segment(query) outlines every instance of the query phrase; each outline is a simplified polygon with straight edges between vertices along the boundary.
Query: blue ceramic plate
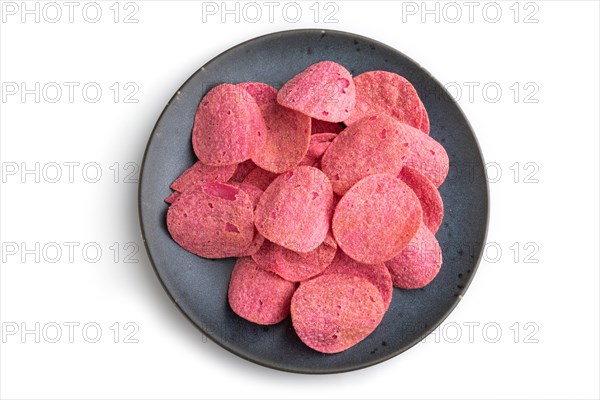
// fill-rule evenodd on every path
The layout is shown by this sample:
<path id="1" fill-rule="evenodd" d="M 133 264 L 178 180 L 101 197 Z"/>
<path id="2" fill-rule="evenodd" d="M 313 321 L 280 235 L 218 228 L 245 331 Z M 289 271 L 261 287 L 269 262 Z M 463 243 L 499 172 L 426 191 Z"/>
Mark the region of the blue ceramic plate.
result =
<path id="1" fill-rule="evenodd" d="M 175 94 L 161 115 L 149 139 L 141 173 L 139 200 L 140 221 L 147 250 L 157 275 L 170 297 L 191 322 L 222 347 L 246 359 L 267 367 L 298 373 L 335 373 L 367 367 L 396 356 L 419 342 L 444 320 L 463 296 L 476 270 L 485 240 L 488 217 L 488 190 L 483 159 L 475 136 L 465 116 L 440 83 L 418 64 L 397 50 L 374 40 L 346 32 L 315 30 L 294 30 L 275 33 L 249 40 L 220 54 L 193 74 Z M 362 342 L 344 352 L 332 355 L 321 354 L 305 346 L 296 335 L 289 318 L 280 324 L 264 327 L 246 321 L 234 314 L 227 302 L 228 283 L 235 259 L 207 260 L 185 251 L 172 240 L 167 230 L 165 219 L 168 206 L 163 200 L 171 193 L 169 184 L 196 160 L 191 145 L 191 131 L 197 106 L 206 92 L 216 85 L 225 82 L 260 81 L 279 87 L 289 79 L 310 65 L 323 60 L 331 60 L 343 65 L 354 75 L 371 70 L 386 70 L 399 73 L 413 83 L 428 111 L 431 124 L 431 136 L 443 144 L 450 158 L 450 174 L 440 190 L 445 205 L 445 217 L 437 236 L 443 251 L 443 265 L 436 279 L 424 289 L 408 291 L 394 290 L 392 303 L 378 328 Z"/>

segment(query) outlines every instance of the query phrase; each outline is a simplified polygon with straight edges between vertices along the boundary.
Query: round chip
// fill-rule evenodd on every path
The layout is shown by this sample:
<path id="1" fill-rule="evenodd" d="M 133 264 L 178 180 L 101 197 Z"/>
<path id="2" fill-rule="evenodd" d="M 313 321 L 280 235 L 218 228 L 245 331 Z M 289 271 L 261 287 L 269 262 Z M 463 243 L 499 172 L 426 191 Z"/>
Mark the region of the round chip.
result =
<path id="1" fill-rule="evenodd" d="M 254 210 L 263 192 L 263 191 L 255 186 L 250 184 L 233 182 L 232 181 L 231 185 L 239 188 L 248 194 L 253 205 Z M 251 256 L 257 252 L 261 247 L 264 243 L 265 239 L 257 230 L 254 226 L 254 236 L 252 241 L 249 247 L 236 256 L 240 257 L 247 256 Z"/>
<path id="2" fill-rule="evenodd" d="M 289 315 L 291 299 L 296 288 L 296 284 L 285 280 L 273 273 L 263 270 L 249 257 L 242 257 L 237 260 L 232 272 L 228 292 L 228 298 L 230 306 L 235 313 L 246 320 L 263 325 L 275 324 L 282 321 Z"/>
<path id="3" fill-rule="evenodd" d="M 267 128 L 266 141 L 262 148 L 251 158 L 257 165 L 268 171 L 276 173 L 282 173 L 298 165 L 306 153 L 308 148 L 311 134 L 311 118 L 296 111 L 283 107 L 277 103 L 277 90 L 269 85 L 257 82 L 246 82 L 238 85 L 248 91 L 255 99 L 261 110 Z"/>
<path id="4" fill-rule="evenodd" d="M 240 257 L 253 256 L 263 245 L 265 241 L 265 239 L 259 232 L 255 230 L 253 238 L 251 244 L 245 249 L 241 252 L 235 255 L 236 257 Z"/>
<path id="5" fill-rule="evenodd" d="M 338 135 L 334 133 L 320 133 L 311 135 L 309 149 L 306 155 L 312 157 L 317 158 L 321 157 L 331 143 Z"/>
<path id="6" fill-rule="evenodd" d="M 211 258 L 220 258 L 236 256 L 248 248 L 254 238 L 253 207 L 250 197 L 243 191 L 236 187 L 226 184 L 212 181 L 197 185 L 180 194 L 176 200 L 169 208 L 167 214 L 167 227 L 173 239 L 183 248 L 202 257 Z"/>
<path id="7" fill-rule="evenodd" d="M 308 346 L 317 351 L 324 353 L 337 353 L 347 349 L 361 341 L 374 331 L 380 322 L 385 311 L 382 298 L 377 288 L 366 279 L 344 274 L 331 274 L 317 277 L 301 283 L 292 298 L 291 305 L 291 315 L 294 328 L 300 339 Z"/>
<path id="8" fill-rule="evenodd" d="M 254 209 L 256 208 L 257 204 L 264 191 L 252 184 L 246 183 L 232 182 L 228 184 L 239 188 L 246 193 L 249 197 L 252 203 Z"/>
<path id="9" fill-rule="evenodd" d="M 311 125 L 311 134 L 328 133 L 334 133 L 336 134 L 340 132 L 344 129 L 343 125 L 339 123 L 324 121 L 312 118 Z"/>
<path id="10" fill-rule="evenodd" d="M 243 88 L 228 84 L 221 84 L 209 91 L 201 101 L 196 112 L 192 134 L 192 143 L 195 154 L 202 163 L 216 166 L 240 163 L 254 156 L 265 143 L 267 130 L 259 106 L 253 101 L 248 101 L 246 92 Z"/>
<path id="11" fill-rule="evenodd" d="M 336 194 L 342 195 L 357 182 L 366 176 L 381 173 L 387 173 L 397 176 L 408 158 L 411 150 L 410 144 L 411 136 L 408 132 L 407 126 L 388 116 L 384 115 L 373 116 L 361 119 L 349 126 L 336 137 L 326 151 L 321 160 L 322 169 L 332 182 L 333 189 Z"/>
<path id="12" fill-rule="evenodd" d="M 331 210 L 333 198 L 333 193 L 329 179 L 318 169 L 306 166 L 299 166 L 279 176 L 270 184 L 261 197 L 255 212 L 255 223 L 258 230 L 265 238 L 288 249 L 299 252 L 309 252 L 315 249 L 323 242 L 330 227 Z"/>
<path id="13" fill-rule="evenodd" d="M 331 61 L 323 61 L 312 65 L 283 85 L 277 96 L 277 101 L 283 106 L 295 110 L 319 120 L 330 122 L 341 122 L 350 116 L 355 104 L 355 87 L 351 74 L 341 65 Z"/>
<path id="14" fill-rule="evenodd" d="M 248 101 L 253 101 L 260 107 L 267 105 L 271 103 L 276 100 L 277 90 L 271 86 L 261 82 L 244 82 L 237 84 L 250 96 L 241 96 Z"/>
<path id="15" fill-rule="evenodd" d="M 394 286 L 404 289 L 415 289 L 424 287 L 432 281 L 438 273 L 442 264 L 442 252 L 437 240 L 431 231 L 422 223 L 413 239 L 399 255 L 385 263 L 391 274 Z"/>
<path id="16" fill-rule="evenodd" d="M 250 245 L 244 250 L 240 253 L 235 255 L 238 257 L 253 256 L 263 245 L 265 241 L 265 239 L 259 232 L 255 230 L 253 239 Z"/>
<path id="17" fill-rule="evenodd" d="M 268 171 L 267 171 L 259 167 L 255 167 L 242 181 L 244 183 L 253 185 L 264 191 L 278 175 Z"/>
<path id="18" fill-rule="evenodd" d="M 335 209 L 332 224 L 333 235 L 341 249 L 354 260 L 368 264 L 374 264 L 387 261 L 399 254 L 413 237 L 422 221 L 422 212 L 419 200 L 413 191 L 405 183 L 393 176 L 386 174 L 376 174 L 364 178 L 354 185 L 341 199 Z"/>
<path id="19" fill-rule="evenodd" d="M 374 285 L 379 291 L 382 297 L 384 305 L 384 309 L 387 310 L 392 300 L 393 289 L 392 278 L 388 269 L 384 263 L 370 264 L 366 264 L 358 262 L 350 258 L 342 251 L 338 251 L 330 265 L 320 275 L 337 274 L 345 274 L 360 277 L 366 279 Z"/>
<path id="20" fill-rule="evenodd" d="M 311 135 L 309 147 L 307 152 L 303 159 L 299 165 L 306 165 L 316 167 L 322 156 L 330 145 L 333 140 L 337 137 L 337 134 L 331 133 L 320 133 Z"/>
<path id="21" fill-rule="evenodd" d="M 443 183 L 449 171 L 449 158 L 443 146 L 430 136 L 424 134 L 419 130 L 406 125 L 406 131 L 410 138 L 410 144 L 411 152 L 406 160 L 405 164 L 415 169 L 425 175 L 437 188 Z"/>
<path id="22" fill-rule="evenodd" d="M 443 202 L 439 192 L 433 183 L 426 177 L 417 170 L 409 166 L 405 166 L 398 177 L 411 188 L 419 199 L 423 212 L 423 222 L 434 235 L 439 228 L 442 222 L 444 213 Z"/>
<path id="23" fill-rule="evenodd" d="M 395 73 L 384 71 L 370 71 L 359 75 L 354 78 L 356 90 L 356 105 L 349 117 L 344 120 L 345 125 L 349 125 L 357 121 L 362 118 L 374 115 L 386 114 L 413 127 L 420 128 L 422 116 L 422 111 L 419 97 L 415 89 L 411 83 L 403 77 Z"/>
<path id="24" fill-rule="evenodd" d="M 329 233 L 323 243 L 314 250 L 307 253 L 299 253 L 285 248 L 269 241 L 265 241 L 262 247 L 252 257 L 255 262 L 262 268 L 268 271 L 275 273 L 285 279 L 294 282 L 303 281 L 319 274 L 329 266 L 334 258 L 337 248 L 337 244 Z"/>
<path id="25" fill-rule="evenodd" d="M 214 181 L 221 182 L 225 182 L 231 178 L 237 168 L 237 164 L 222 166 L 212 166 L 206 165 L 199 161 L 197 161 L 180 175 L 171 185 L 171 189 L 179 192 L 183 192 L 189 188 L 203 182 Z"/>

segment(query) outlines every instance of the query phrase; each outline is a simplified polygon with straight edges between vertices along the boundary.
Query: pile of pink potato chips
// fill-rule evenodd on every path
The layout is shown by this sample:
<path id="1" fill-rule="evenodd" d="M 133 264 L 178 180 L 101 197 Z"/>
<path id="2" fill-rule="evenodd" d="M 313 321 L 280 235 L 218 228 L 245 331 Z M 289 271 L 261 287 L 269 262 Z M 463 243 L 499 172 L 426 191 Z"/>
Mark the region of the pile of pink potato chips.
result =
<path id="1" fill-rule="evenodd" d="M 402 289 L 422 288 L 434 279 L 442 264 L 441 250 L 435 236 L 443 217 L 443 204 L 438 189 L 448 174 L 449 160 L 443 147 L 429 136 L 429 119 L 424 106 L 412 84 L 399 74 L 383 71 L 369 71 L 354 77 L 340 64 L 324 61 L 310 66 L 283 85 L 280 90 L 259 82 L 218 85 L 207 93 L 198 106 L 192 133 L 192 145 L 198 161 L 172 183 L 173 194 L 168 199 L 167 227 L 173 239 L 186 250 L 205 258 L 238 257 L 229 283 L 228 300 L 233 311 L 246 320 L 259 324 L 277 324 L 291 314 L 292 323 L 300 339 L 311 348 L 322 353 L 338 353 L 358 343 L 376 329 L 392 300 L 393 286 Z"/>

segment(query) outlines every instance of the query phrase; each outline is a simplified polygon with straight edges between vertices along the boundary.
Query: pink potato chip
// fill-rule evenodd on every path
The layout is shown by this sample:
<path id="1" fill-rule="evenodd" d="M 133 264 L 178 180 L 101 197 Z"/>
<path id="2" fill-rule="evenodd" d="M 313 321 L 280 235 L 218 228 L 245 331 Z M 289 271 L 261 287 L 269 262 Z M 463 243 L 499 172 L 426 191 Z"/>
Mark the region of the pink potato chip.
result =
<path id="1" fill-rule="evenodd" d="M 244 191 L 249 197 L 251 201 L 254 209 L 258 203 L 258 202 L 264 191 L 254 185 L 248 183 L 230 182 L 229 185 L 234 186 Z"/>
<path id="2" fill-rule="evenodd" d="M 312 118 L 311 125 L 311 134 L 328 133 L 334 133 L 336 134 L 340 132 L 344 129 L 343 125 L 339 123 L 324 121 Z"/>
<path id="3" fill-rule="evenodd" d="M 311 118 L 296 111 L 283 107 L 277 103 L 277 90 L 269 85 L 257 82 L 245 82 L 238 85 L 247 90 L 255 99 L 261 110 L 267 129 L 265 145 L 251 158 L 257 165 L 268 171 L 276 173 L 282 173 L 298 165 L 306 153 L 308 148 L 311 134 Z"/>
<path id="4" fill-rule="evenodd" d="M 182 193 L 175 191 L 174 191 L 164 200 L 165 202 L 170 204 L 176 201 L 179 196 Z"/>
<path id="5" fill-rule="evenodd" d="M 355 106 L 355 87 L 351 74 L 341 65 L 331 61 L 323 61 L 312 65 L 285 83 L 278 93 L 277 100 L 282 106 L 295 110 L 319 120 L 330 122 L 341 122 L 348 118 Z"/>
<path id="6" fill-rule="evenodd" d="M 289 281 L 297 282 L 308 279 L 318 274 L 328 267 L 334 258 L 337 248 L 337 244 L 329 233 L 323 243 L 314 250 L 307 253 L 298 253 L 268 241 L 265 241 L 262 247 L 252 257 L 255 262 L 264 269 L 274 273 Z"/>
<path id="7" fill-rule="evenodd" d="M 250 184 L 242 183 L 232 182 L 231 185 L 239 188 L 248 194 L 253 205 L 254 210 L 263 192 L 263 191 L 255 186 Z M 246 256 L 251 256 L 259 250 L 264 243 L 265 239 L 254 227 L 254 236 L 252 241 L 248 248 L 235 256 L 241 257 Z"/>
<path id="8" fill-rule="evenodd" d="M 360 263 L 350 258 L 342 251 L 338 251 L 335 256 L 332 262 L 320 275 L 335 274 L 343 274 L 360 277 L 365 279 L 372 283 L 379 291 L 382 297 L 384 304 L 384 310 L 387 310 L 392 300 L 393 288 L 392 279 L 385 263 L 369 264 Z"/>
<path id="9" fill-rule="evenodd" d="M 299 166 L 277 177 L 264 192 L 259 201 L 255 214 L 255 224 L 259 232 L 268 240 L 293 251 L 306 253 L 316 249 L 324 240 L 330 227 L 330 222 L 333 193 L 329 179 L 318 169 L 307 166 Z"/>
<path id="10" fill-rule="evenodd" d="M 307 152 L 303 159 L 299 165 L 316 166 L 320 160 L 322 156 L 330 145 L 333 140 L 337 137 L 337 134 L 331 133 L 320 133 L 311 135 L 309 147 Z"/>
<path id="11" fill-rule="evenodd" d="M 244 183 L 253 185 L 264 191 L 278 175 L 274 173 L 265 170 L 259 167 L 256 167 L 246 176 L 242 182 Z"/>
<path id="12" fill-rule="evenodd" d="M 200 183 L 211 181 L 225 182 L 231 178 L 237 168 L 237 164 L 233 164 L 224 166 L 212 166 L 206 165 L 199 161 L 197 161 L 180 175 L 171 185 L 171 189 L 175 191 L 182 192 Z"/>
<path id="13" fill-rule="evenodd" d="M 437 188 L 443 183 L 449 171 L 449 158 L 443 146 L 431 137 L 412 127 L 405 125 L 407 129 L 405 131 L 410 135 L 410 145 L 411 151 L 404 165 L 410 166 L 425 175 Z"/>
<path id="14" fill-rule="evenodd" d="M 333 216 L 332 227 L 333 234 L 339 246 L 348 256 L 357 261 L 368 264 L 374 264 L 387 261 L 399 254 L 413 237 L 422 221 L 422 212 L 419 200 L 409 186 L 392 175 L 384 174 L 378 174 L 365 177 L 348 190 L 338 203 Z"/>
<path id="15" fill-rule="evenodd" d="M 261 248 L 265 241 L 265 239 L 261 234 L 256 231 L 255 231 L 253 239 L 250 245 L 245 250 L 235 256 L 237 257 L 241 257 L 252 256 Z"/>
<path id="16" fill-rule="evenodd" d="M 438 273 L 442 264 L 442 252 L 438 242 L 432 232 L 422 223 L 413 239 L 399 255 L 385 263 L 391 274 L 394 286 L 404 289 L 415 289 L 424 287 L 432 281 Z"/>
<path id="17" fill-rule="evenodd" d="M 244 96 L 247 101 L 252 101 L 256 103 L 259 107 L 262 107 L 276 101 L 277 94 L 277 90 L 271 86 L 261 82 L 241 82 L 243 83 L 236 84 L 243 89 L 250 96 Z"/>
<path id="18" fill-rule="evenodd" d="M 407 126 L 386 115 L 380 115 L 363 118 L 348 127 L 335 138 L 323 156 L 321 162 L 322 169 L 332 182 L 333 189 L 336 194 L 342 195 L 357 182 L 366 176 L 381 173 L 387 173 L 397 176 L 401 170 L 410 153 L 410 147 L 411 135 L 407 131 Z"/>
<path id="19" fill-rule="evenodd" d="M 420 128 L 422 116 L 422 111 L 419 97 L 415 89 L 411 83 L 403 77 L 395 73 L 384 71 L 370 71 L 359 75 L 354 78 L 356 90 L 356 105 L 349 117 L 344 120 L 345 125 L 350 125 L 362 118 L 374 115 L 386 114 L 398 120 L 416 128 Z"/>
<path id="20" fill-rule="evenodd" d="M 321 157 L 331 143 L 338 135 L 334 133 L 320 133 L 311 135 L 309 149 L 307 155 L 317 158 Z"/>
<path id="21" fill-rule="evenodd" d="M 291 299 L 296 289 L 296 284 L 285 280 L 273 273 L 263 270 L 249 257 L 242 257 L 237 260 L 231 275 L 228 292 L 228 300 L 231 307 L 236 314 L 249 321 L 263 325 L 275 324 L 282 321 L 289 315 Z"/>
<path id="22" fill-rule="evenodd" d="M 196 112 L 192 134 L 192 143 L 195 154 L 202 163 L 209 165 L 220 166 L 240 163 L 254 156 L 265 143 L 267 129 L 259 107 L 256 102 L 248 100 L 248 94 L 243 88 L 229 84 L 221 84 L 209 91 L 201 101 Z"/>
<path id="23" fill-rule="evenodd" d="M 291 314 L 293 326 L 301 341 L 314 350 L 324 353 L 338 353 L 351 347 L 364 339 L 375 330 L 384 315 L 385 309 L 383 301 L 378 289 L 366 279 L 345 274 L 331 274 L 319 276 L 301 283 L 291 299 Z"/>
<path id="24" fill-rule="evenodd" d="M 238 164 L 236 169 L 234 173 L 230 179 L 230 182 L 242 182 L 246 177 L 249 173 L 257 167 L 255 163 L 251 160 L 247 160 Z"/>
<path id="25" fill-rule="evenodd" d="M 419 128 L 423 133 L 428 134 L 430 133 L 430 124 L 428 114 L 426 109 L 423 103 L 421 101 L 421 106 L 422 116 L 421 123 Z"/>
<path id="26" fill-rule="evenodd" d="M 177 200 L 169 208 L 167 214 L 167 227 L 174 241 L 186 250 L 202 257 L 211 258 L 224 258 L 238 255 L 249 247 L 254 237 L 253 212 L 253 207 L 250 197 L 242 189 L 226 184 L 212 181 L 197 185 L 180 194 Z"/>
<path id="27" fill-rule="evenodd" d="M 423 222 L 434 235 L 439 228 L 442 222 L 444 213 L 443 202 L 439 192 L 432 182 L 417 170 L 409 166 L 405 166 L 398 177 L 408 185 L 415 193 L 419 199 L 423 212 Z"/>

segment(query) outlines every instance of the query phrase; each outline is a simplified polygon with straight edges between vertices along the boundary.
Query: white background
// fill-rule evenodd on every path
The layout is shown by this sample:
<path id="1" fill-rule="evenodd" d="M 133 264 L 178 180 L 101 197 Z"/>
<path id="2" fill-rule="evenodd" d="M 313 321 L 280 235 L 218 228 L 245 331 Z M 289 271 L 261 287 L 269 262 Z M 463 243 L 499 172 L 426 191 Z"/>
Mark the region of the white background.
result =
<path id="1" fill-rule="evenodd" d="M 558 1 L 474 3 L 336 1 L 316 6 L 321 12 L 316 17 L 314 2 L 297 2 L 302 18 L 294 24 L 295 12 L 281 1 L 270 18 L 268 5 L 258 2 L 263 17 L 253 24 L 256 9 L 239 7 L 239 23 L 232 13 L 221 23 L 222 2 L 215 15 L 203 14 L 203 2 L 136 1 L 131 3 L 98 2 L 102 14 L 97 24 L 85 20 L 95 18 L 94 7 L 80 1 L 69 22 L 68 5 L 57 3 L 63 17 L 54 24 L 57 8 L 40 1 L 37 23 L 35 13 L 22 15 L 22 2 L 3 2 L 0 46 L 2 187 L 1 194 L 1 291 L 0 394 L 2 398 L 92 398 L 149 399 L 221 397 L 228 398 L 595 398 L 599 398 L 599 196 L 599 5 L 596 1 L 574 2 Z M 235 44 L 265 33 L 305 27 L 318 27 L 355 32 L 389 44 L 413 58 L 452 90 L 475 130 L 490 169 L 491 213 L 487 255 L 464 299 L 436 333 L 406 353 L 366 370 L 330 376 L 304 376 L 275 371 L 246 362 L 205 339 L 172 304 L 157 280 L 142 246 L 137 214 L 137 174 L 147 139 L 162 109 L 179 86 L 204 63 Z M 97 85 L 103 90 L 98 102 L 92 103 Z M 57 85 L 62 88 L 62 98 L 54 103 Z M 35 97 L 35 82 L 40 82 L 39 102 Z M 323 21 L 332 11 L 337 22 Z M 21 98 L 22 88 L 34 91 Z M 67 84 L 74 87 L 72 103 Z M 98 327 L 102 335 L 92 344 Z M 130 13 L 134 23 L 123 22 Z"/>

